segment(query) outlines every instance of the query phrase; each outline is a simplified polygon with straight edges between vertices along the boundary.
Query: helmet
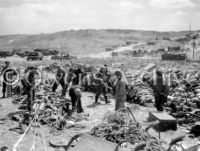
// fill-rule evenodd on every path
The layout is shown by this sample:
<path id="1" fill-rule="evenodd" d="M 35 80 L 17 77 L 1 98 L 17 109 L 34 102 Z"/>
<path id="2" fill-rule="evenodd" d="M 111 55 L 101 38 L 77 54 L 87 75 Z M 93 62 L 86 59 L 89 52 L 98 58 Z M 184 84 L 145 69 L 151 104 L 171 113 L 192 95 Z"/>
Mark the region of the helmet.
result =
<path id="1" fill-rule="evenodd" d="M 122 76 L 122 72 L 118 70 L 118 71 L 115 72 L 115 75 L 118 76 Z"/>
<path id="2" fill-rule="evenodd" d="M 75 91 L 75 94 L 77 97 L 81 97 L 82 95 L 82 93 L 80 89 L 78 87 Z"/>
<path id="3" fill-rule="evenodd" d="M 162 75 L 162 71 L 159 69 L 157 69 L 156 72 L 157 75 Z"/>
<path id="4" fill-rule="evenodd" d="M 99 70 L 100 73 L 105 73 L 106 69 L 105 67 L 101 67 Z"/>

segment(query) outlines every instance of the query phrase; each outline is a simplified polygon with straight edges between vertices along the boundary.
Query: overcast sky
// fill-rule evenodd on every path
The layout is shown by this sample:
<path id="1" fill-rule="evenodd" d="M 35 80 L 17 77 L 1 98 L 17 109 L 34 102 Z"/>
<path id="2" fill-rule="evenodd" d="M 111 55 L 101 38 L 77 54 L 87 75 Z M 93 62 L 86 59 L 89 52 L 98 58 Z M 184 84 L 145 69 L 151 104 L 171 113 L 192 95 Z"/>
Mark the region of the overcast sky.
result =
<path id="1" fill-rule="evenodd" d="M 200 29 L 200 0 L 0 0 L 0 35 L 5 34 L 16 34 L 29 33 L 27 34 L 46 33 L 74 29 L 113 29 L 111 28 L 120 29 L 130 29 L 151 30 L 168 31 L 188 30 L 191 21 L 192 29 Z"/>

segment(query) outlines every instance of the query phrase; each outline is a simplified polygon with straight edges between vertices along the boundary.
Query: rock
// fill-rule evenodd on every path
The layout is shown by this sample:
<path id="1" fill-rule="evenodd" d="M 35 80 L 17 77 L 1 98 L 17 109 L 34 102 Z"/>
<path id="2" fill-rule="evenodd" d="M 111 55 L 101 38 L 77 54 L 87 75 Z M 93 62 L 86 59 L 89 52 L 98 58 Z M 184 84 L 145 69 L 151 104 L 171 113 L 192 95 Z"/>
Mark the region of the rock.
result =
<path id="1" fill-rule="evenodd" d="M 171 101 L 175 98 L 172 96 L 168 96 L 168 100 Z"/>
<path id="2" fill-rule="evenodd" d="M 195 92 L 198 94 L 200 94 L 200 89 L 195 89 Z"/>
<path id="3" fill-rule="evenodd" d="M 193 99 L 192 97 L 192 102 L 198 102 L 200 100 L 196 97 L 194 97 Z"/>
<path id="4" fill-rule="evenodd" d="M 49 140 L 49 144 L 53 147 L 58 148 L 63 147 L 67 147 L 67 146 L 69 142 L 70 141 L 63 138 L 58 137 L 54 137 Z"/>

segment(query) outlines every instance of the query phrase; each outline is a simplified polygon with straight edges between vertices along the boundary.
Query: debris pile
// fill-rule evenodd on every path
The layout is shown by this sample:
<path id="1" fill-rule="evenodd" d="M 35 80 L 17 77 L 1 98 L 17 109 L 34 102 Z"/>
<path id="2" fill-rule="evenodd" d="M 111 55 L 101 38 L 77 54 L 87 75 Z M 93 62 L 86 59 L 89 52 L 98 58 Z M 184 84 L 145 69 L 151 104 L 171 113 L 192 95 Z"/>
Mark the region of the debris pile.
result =
<path id="1" fill-rule="evenodd" d="M 146 150 L 162 151 L 161 143 L 157 139 L 153 138 L 145 131 L 142 128 L 137 122 L 132 122 L 134 121 L 130 118 L 129 111 L 126 109 L 122 109 L 120 110 L 119 110 L 114 113 L 110 113 L 106 114 L 102 123 L 95 127 L 91 130 L 91 135 L 98 137 L 100 137 L 112 142 L 119 144 L 125 142 L 127 142 L 131 144 L 131 150 L 135 151 Z"/>
<path id="2" fill-rule="evenodd" d="M 197 108 L 200 108 L 200 90 L 199 77 L 196 71 L 183 71 L 177 70 L 172 72 L 171 77 L 171 82 L 170 80 L 171 85 L 167 104 L 166 103 L 167 108 L 166 108 L 170 113 L 170 114 L 179 119 L 179 124 L 183 124 L 194 123 L 200 119 L 200 110 Z"/>
<path id="3" fill-rule="evenodd" d="M 197 70 L 192 70 L 168 69 L 166 68 L 165 70 L 163 69 L 165 76 L 167 84 L 170 86 L 170 90 L 167 103 L 165 105 L 165 109 L 173 116 L 178 119 L 178 123 L 184 126 L 193 125 L 200 120 L 200 75 Z M 129 83 L 127 94 L 127 101 L 131 103 L 136 103 L 145 106 L 153 106 L 154 102 L 153 85 L 153 80 L 154 80 L 153 76 L 155 73 L 151 70 L 146 72 L 146 73 L 139 70 L 133 66 L 128 69 L 129 65 L 119 64 L 115 64 L 112 68 L 119 68 L 124 71 L 125 74 Z M 153 67 L 153 64 L 148 66 Z"/>
<path id="4" fill-rule="evenodd" d="M 152 106 L 152 104 L 154 101 L 153 90 L 147 83 L 141 82 L 136 82 L 133 86 L 129 86 L 129 89 L 127 93 L 127 100 L 131 103 L 137 103 L 141 105 L 148 106 Z"/>
<path id="5" fill-rule="evenodd" d="M 32 117 L 37 116 L 37 117 L 38 122 L 42 125 L 47 125 L 52 129 L 50 130 L 54 132 L 58 130 L 63 130 L 63 129 L 73 125 L 77 122 L 84 120 L 87 120 L 89 115 L 87 114 L 81 113 L 77 113 L 73 112 L 70 108 L 70 104 L 71 104 L 70 100 L 60 96 L 59 93 L 60 92 L 56 93 L 51 92 L 49 87 L 42 85 L 41 85 L 37 87 L 36 92 L 36 97 L 33 106 L 33 110 L 37 111 L 37 113 L 33 113 Z M 27 124 L 27 119 L 26 112 L 18 112 L 15 114 L 10 115 L 10 118 L 20 123 L 21 124 Z M 26 96 L 22 96 L 22 97 L 17 99 L 12 102 L 20 105 L 19 109 L 26 109 Z"/>

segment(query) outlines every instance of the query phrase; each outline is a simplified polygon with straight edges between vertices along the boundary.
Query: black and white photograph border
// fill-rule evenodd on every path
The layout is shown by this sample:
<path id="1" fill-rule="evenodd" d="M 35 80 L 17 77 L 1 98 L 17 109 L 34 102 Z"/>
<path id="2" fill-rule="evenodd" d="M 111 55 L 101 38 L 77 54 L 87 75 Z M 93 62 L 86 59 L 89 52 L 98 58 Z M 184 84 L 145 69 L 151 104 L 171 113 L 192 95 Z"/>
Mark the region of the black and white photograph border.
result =
<path id="1" fill-rule="evenodd" d="M 200 151 L 200 0 L 194 0 L 0 0 L 0 151 L 123 151 Z"/>

